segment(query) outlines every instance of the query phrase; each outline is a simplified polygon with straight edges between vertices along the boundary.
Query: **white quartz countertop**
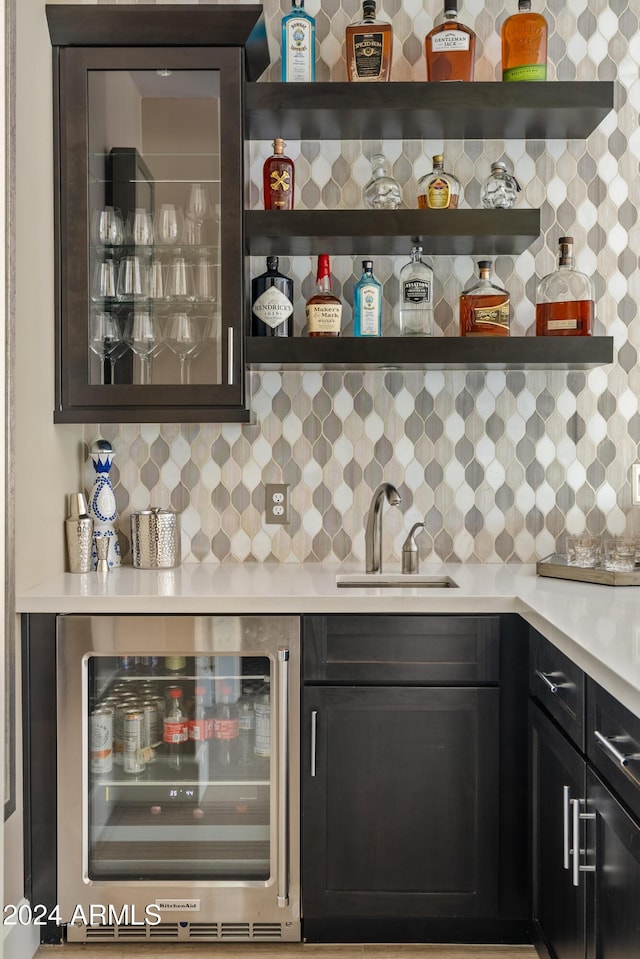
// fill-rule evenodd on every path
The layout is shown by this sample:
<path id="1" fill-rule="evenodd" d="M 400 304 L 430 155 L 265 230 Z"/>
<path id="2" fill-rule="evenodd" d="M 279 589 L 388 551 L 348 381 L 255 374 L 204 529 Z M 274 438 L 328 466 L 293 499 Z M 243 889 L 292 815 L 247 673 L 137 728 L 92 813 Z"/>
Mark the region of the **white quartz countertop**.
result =
<path id="1" fill-rule="evenodd" d="M 17 612 L 41 613 L 148 614 L 356 613 L 518 613 L 635 714 L 640 716 L 640 587 L 614 587 L 538 577 L 534 565 L 470 564 L 422 564 L 421 574 L 454 579 L 459 588 L 376 588 L 374 573 L 369 588 L 337 588 L 336 575 L 363 572 L 358 567 L 317 564 L 186 564 L 170 570 L 139 570 L 126 565 L 105 575 L 64 573 L 16 596 Z"/>

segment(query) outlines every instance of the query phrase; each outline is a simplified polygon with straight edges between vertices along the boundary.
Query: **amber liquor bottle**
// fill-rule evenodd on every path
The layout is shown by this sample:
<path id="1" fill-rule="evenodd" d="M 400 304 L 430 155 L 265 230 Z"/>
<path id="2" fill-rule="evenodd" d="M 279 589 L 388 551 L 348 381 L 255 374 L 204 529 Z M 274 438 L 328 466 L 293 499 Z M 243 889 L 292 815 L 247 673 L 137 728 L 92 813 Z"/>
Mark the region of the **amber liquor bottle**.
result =
<path id="1" fill-rule="evenodd" d="M 342 304 L 340 300 L 332 291 L 330 263 L 328 254 L 320 254 L 318 258 L 318 263 L 316 285 L 316 291 L 306 302 L 306 317 L 309 337 L 316 337 L 320 336 L 329 337 L 340 336 L 342 313 Z"/>
<path id="2" fill-rule="evenodd" d="M 268 256 L 267 261 L 267 271 L 252 279 L 251 287 L 252 297 L 252 317 L 251 336 L 293 336 L 293 280 L 278 271 L 279 261 L 278 256 Z"/>
<path id="3" fill-rule="evenodd" d="M 458 178 L 444 170 L 444 155 L 433 155 L 433 170 L 418 180 L 418 209 L 454 209 L 458 207 L 462 197 L 462 186 Z"/>
<path id="4" fill-rule="evenodd" d="M 376 0 L 363 0 L 362 20 L 347 26 L 345 36 L 348 80 L 361 82 L 390 81 L 393 36 L 391 23 L 376 19 Z"/>
<path id="5" fill-rule="evenodd" d="M 284 155 L 285 140 L 277 137 L 273 143 L 274 153 L 264 162 L 263 171 L 264 210 L 292 210 L 294 202 L 294 164 L 292 160 Z"/>
<path id="6" fill-rule="evenodd" d="M 542 279 L 536 291 L 536 336 L 591 336 L 594 316 L 594 291 L 591 279 L 574 268 L 573 237 L 562 237 L 559 241 L 559 264 L 557 270 Z"/>
<path id="7" fill-rule="evenodd" d="M 545 81 L 547 77 L 547 39 L 548 29 L 546 19 L 540 14 L 531 11 L 531 0 L 518 0 L 518 13 L 512 15 L 504 21 L 501 31 L 502 57 L 502 81 Z"/>
<path id="8" fill-rule="evenodd" d="M 510 297 L 508 292 L 491 281 L 491 260 L 478 261 L 479 278 L 459 296 L 460 336 L 508 336 L 510 331 Z"/>
<path id="9" fill-rule="evenodd" d="M 473 30 L 458 21 L 458 0 L 444 0 L 444 22 L 433 28 L 425 37 L 425 49 L 427 81 L 473 81 L 474 76 L 476 36 Z"/>

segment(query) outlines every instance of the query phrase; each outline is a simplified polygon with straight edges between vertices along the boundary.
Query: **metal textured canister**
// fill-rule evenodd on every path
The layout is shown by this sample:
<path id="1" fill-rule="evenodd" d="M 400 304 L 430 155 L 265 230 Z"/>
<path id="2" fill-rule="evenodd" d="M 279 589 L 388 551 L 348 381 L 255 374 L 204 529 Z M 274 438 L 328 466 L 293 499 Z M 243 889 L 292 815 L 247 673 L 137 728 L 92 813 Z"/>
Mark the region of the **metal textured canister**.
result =
<path id="1" fill-rule="evenodd" d="M 181 561 L 180 532 L 179 514 L 171 510 L 152 508 L 131 514 L 131 542 L 133 567 L 147 569 L 171 568 L 179 565 Z"/>

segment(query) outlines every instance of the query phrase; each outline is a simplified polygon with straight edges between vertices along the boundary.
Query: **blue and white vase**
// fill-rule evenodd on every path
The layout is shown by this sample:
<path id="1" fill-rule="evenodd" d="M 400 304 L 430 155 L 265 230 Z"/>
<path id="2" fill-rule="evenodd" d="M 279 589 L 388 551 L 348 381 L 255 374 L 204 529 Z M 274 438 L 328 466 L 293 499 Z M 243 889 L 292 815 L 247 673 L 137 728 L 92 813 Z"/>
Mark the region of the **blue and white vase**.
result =
<path id="1" fill-rule="evenodd" d="M 94 520 L 94 542 L 92 551 L 93 569 L 97 568 L 98 558 L 95 542 L 98 537 L 106 536 L 110 538 L 110 547 L 108 553 L 108 562 L 110 568 L 121 566 L 120 548 L 115 524 L 118 518 L 115 497 L 109 474 L 115 453 L 112 446 L 108 441 L 98 440 L 91 447 L 90 454 L 96 475 L 94 484 L 90 494 L 88 514 Z"/>

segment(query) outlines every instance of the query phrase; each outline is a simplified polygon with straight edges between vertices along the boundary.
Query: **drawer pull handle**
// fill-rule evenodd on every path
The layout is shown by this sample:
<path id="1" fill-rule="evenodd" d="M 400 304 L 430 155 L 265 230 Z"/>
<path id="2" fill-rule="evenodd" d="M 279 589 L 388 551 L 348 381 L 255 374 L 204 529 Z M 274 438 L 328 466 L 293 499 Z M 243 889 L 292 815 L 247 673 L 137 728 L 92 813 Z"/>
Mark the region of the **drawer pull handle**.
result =
<path id="1" fill-rule="evenodd" d="M 597 730 L 594 730 L 594 736 L 598 744 L 616 760 L 621 766 L 626 767 L 630 761 L 640 759 L 640 754 L 623 754 L 614 744 L 614 740 L 605 736 Z"/>
<path id="2" fill-rule="evenodd" d="M 570 829 L 571 809 L 570 786 L 563 784 L 563 867 L 566 871 L 570 869 Z"/>
<path id="3" fill-rule="evenodd" d="M 548 674 L 536 669 L 535 674 L 539 677 L 549 690 L 553 694 L 557 694 L 561 684 L 555 682 L 548 677 L 552 674 Z"/>

